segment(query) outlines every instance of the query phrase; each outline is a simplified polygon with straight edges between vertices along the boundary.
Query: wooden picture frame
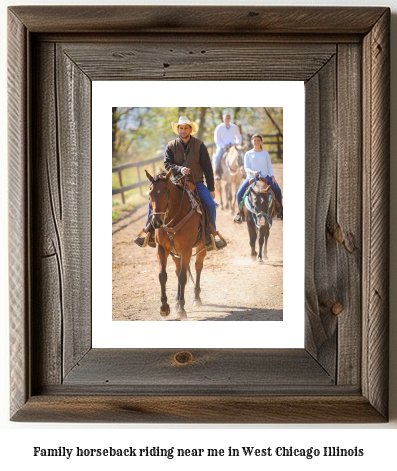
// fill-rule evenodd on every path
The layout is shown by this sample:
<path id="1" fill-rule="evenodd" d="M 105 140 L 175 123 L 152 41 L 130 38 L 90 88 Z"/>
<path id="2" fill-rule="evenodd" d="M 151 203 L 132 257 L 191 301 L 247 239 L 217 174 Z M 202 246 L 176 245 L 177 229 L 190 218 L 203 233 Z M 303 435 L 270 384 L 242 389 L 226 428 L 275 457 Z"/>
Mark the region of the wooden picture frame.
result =
<path id="1" fill-rule="evenodd" d="M 272 7 L 97 6 L 19 7 L 8 9 L 10 257 L 11 420 L 47 422 L 282 423 L 372 423 L 388 421 L 389 143 L 389 8 L 377 7 Z M 175 349 L 91 349 L 91 337 L 91 219 L 91 80 L 224 80 L 226 72 L 228 80 L 305 80 L 306 110 L 305 349 L 203 349 L 191 349 L 183 342 Z"/>

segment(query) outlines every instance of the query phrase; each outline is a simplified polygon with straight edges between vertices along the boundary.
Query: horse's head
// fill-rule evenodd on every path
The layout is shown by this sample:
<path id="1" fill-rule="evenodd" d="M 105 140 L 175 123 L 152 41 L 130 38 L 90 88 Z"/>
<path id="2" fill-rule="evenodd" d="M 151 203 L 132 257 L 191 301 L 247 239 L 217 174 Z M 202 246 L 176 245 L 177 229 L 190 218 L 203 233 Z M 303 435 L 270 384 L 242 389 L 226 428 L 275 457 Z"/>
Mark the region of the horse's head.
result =
<path id="1" fill-rule="evenodd" d="M 151 214 L 151 223 L 154 228 L 157 229 L 163 226 L 168 213 L 168 209 L 170 196 L 170 183 L 171 169 L 167 172 L 162 171 L 154 177 L 153 177 L 145 170 L 147 178 L 150 182 L 149 199 L 152 211 Z"/>
<path id="2" fill-rule="evenodd" d="M 239 145 L 235 145 L 234 147 L 237 153 L 237 162 L 241 173 L 244 173 L 244 160 L 245 150 L 247 146 L 245 145 L 243 146 Z"/>
<path id="3" fill-rule="evenodd" d="M 269 207 L 270 185 L 260 180 L 258 180 L 255 185 L 251 189 L 251 203 L 256 215 L 258 224 L 264 226 L 269 224 Z"/>

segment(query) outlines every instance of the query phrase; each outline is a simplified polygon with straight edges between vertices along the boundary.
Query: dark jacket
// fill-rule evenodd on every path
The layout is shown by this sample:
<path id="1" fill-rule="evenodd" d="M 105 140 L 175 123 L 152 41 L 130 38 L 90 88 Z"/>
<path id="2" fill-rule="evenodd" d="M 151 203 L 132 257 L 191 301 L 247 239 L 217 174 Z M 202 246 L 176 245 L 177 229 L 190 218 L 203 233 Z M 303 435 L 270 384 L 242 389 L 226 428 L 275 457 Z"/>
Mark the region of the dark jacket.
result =
<path id="1" fill-rule="evenodd" d="M 174 175 L 182 174 L 181 173 L 182 166 L 191 169 L 191 172 L 189 180 L 193 182 L 204 182 L 204 177 L 209 191 L 214 191 L 214 176 L 211 161 L 205 144 L 200 140 L 191 136 L 186 149 L 182 140 L 178 138 L 168 143 L 165 151 L 164 162 L 165 168 L 167 171 L 171 168 Z"/>

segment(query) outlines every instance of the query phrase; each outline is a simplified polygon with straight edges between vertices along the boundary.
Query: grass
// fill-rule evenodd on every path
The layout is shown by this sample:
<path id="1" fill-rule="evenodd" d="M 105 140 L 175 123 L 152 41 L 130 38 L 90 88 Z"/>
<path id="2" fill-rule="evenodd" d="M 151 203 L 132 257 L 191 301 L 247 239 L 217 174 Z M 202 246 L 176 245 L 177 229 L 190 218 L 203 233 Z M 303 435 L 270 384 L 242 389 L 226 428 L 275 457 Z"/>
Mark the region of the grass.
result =
<path id="1" fill-rule="evenodd" d="M 142 191 L 143 195 L 140 195 L 139 189 L 135 189 L 124 193 L 125 199 L 125 203 L 123 204 L 121 199 L 121 195 L 114 195 L 112 198 L 112 222 L 114 222 L 118 219 L 123 216 L 124 213 L 130 211 L 135 208 L 147 202 L 148 198 L 147 193 L 148 189 L 143 186 Z"/>
<path id="2" fill-rule="evenodd" d="M 131 210 L 147 201 L 147 196 L 148 186 L 145 186 L 124 192 L 125 203 L 122 203 L 122 198 L 121 194 L 112 196 L 112 221 L 114 222 L 126 212 Z M 122 171 L 122 181 L 123 187 L 138 182 L 138 176 L 137 172 L 138 168 L 131 168 Z M 117 173 L 112 173 L 112 189 L 120 188 L 119 177 Z M 139 170 L 140 180 L 143 182 L 147 181 L 143 166 Z"/>

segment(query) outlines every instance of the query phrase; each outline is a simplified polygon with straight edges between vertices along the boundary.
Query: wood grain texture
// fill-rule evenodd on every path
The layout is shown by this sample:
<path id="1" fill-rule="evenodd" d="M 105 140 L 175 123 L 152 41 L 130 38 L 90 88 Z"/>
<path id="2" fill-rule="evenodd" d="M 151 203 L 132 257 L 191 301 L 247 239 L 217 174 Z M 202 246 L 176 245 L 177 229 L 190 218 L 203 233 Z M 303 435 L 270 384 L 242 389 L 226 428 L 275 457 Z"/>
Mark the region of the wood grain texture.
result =
<path id="1" fill-rule="evenodd" d="M 63 264 L 63 249 L 61 229 L 59 219 L 62 202 L 60 187 L 58 149 L 58 134 L 54 60 L 55 56 L 54 44 L 45 44 L 34 47 L 34 55 L 37 65 L 33 91 L 34 101 L 34 152 L 33 179 L 35 183 L 32 194 L 32 204 L 35 216 L 33 220 L 34 248 L 33 269 L 35 285 L 32 291 L 34 308 L 32 327 L 32 348 L 35 354 L 33 365 L 34 391 L 38 384 L 60 384 L 62 380 L 63 320 L 64 307 L 63 290 L 64 281 L 62 268 Z"/>
<path id="2" fill-rule="evenodd" d="M 142 37 L 131 37 L 127 44 L 100 43 L 96 44 L 67 44 L 63 46 L 64 53 L 92 80 L 294 80 L 308 81 L 319 69 L 321 69 L 336 52 L 336 46 L 332 44 L 267 44 L 260 48 L 256 42 L 241 42 L 239 35 L 235 34 L 230 38 L 202 41 L 195 44 L 182 42 L 174 37 L 162 36 L 161 43 L 146 42 Z"/>
<path id="3" fill-rule="evenodd" d="M 35 99 L 35 111 L 34 178 L 37 183 L 33 191 L 35 214 L 34 222 L 35 246 L 34 268 L 35 273 L 33 290 L 36 308 L 34 322 L 33 348 L 37 359 L 34 366 L 35 388 L 45 384 L 61 384 L 63 377 L 91 347 L 90 317 L 91 299 L 91 190 L 89 183 L 91 178 L 90 81 L 53 43 L 37 43 L 34 50 L 36 68 L 34 93 Z"/>
<path id="4" fill-rule="evenodd" d="M 287 33 L 311 34 L 316 33 L 322 34 L 367 33 L 384 12 L 382 7 L 365 8 L 355 7 L 307 7 L 297 6 L 273 7 L 269 6 L 237 7 L 209 6 L 205 7 L 187 6 L 172 7 L 166 6 L 136 6 L 132 8 L 127 6 L 75 6 L 41 7 L 18 6 L 11 9 L 32 32 L 98 33 L 102 32 L 111 33 L 139 32 L 152 33 L 172 32 L 185 33 L 232 33 L 250 30 L 258 34 Z"/>
<path id="5" fill-rule="evenodd" d="M 65 378 L 63 384 L 71 390 L 86 385 L 108 388 L 130 385 L 132 391 L 137 391 L 143 387 L 150 394 L 174 390 L 199 394 L 208 393 L 212 389 L 216 388 L 226 394 L 234 394 L 238 391 L 258 394 L 270 385 L 273 391 L 280 387 L 306 385 L 311 387 L 328 386 L 335 384 L 333 380 L 315 360 L 303 349 L 266 349 L 266 361 L 263 361 L 263 350 L 259 349 L 219 349 L 189 349 L 192 360 L 183 364 L 177 363 L 176 356 L 182 349 L 93 349 L 83 358 Z"/>
<path id="6" fill-rule="evenodd" d="M 363 186 L 364 190 L 363 253 L 364 268 L 363 291 L 364 298 L 363 321 L 363 331 L 364 357 L 362 374 L 363 378 L 363 392 L 386 417 L 388 409 L 388 388 L 389 306 L 389 176 L 390 165 L 389 160 L 390 131 L 389 127 L 390 109 L 390 38 L 389 34 L 390 14 L 388 10 L 364 39 L 364 71 L 363 84 L 364 106 L 364 139 L 363 143 L 364 171 Z"/>
<path id="7" fill-rule="evenodd" d="M 362 314 L 362 187 L 363 162 L 362 157 L 362 109 L 361 100 L 362 54 L 360 45 L 338 45 L 338 70 L 337 109 L 337 138 L 338 146 L 336 183 L 334 187 L 335 191 L 333 201 L 336 206 L 334 216 L 327 229 L 328 236 L 337 242 L 333 246 L 335 251 L 337 276 L 334 305 L 339 304 L 339 312 L 333 312 L 338 321 L 338 331 L 337 384 L 360 384 L 362 355 L 362 332 L 361 328 Z"/>
<path id="8" fill-rule="evenodd" d="M 298 424 L 311 423 L 378 423 L 386 420 L 377 412 L 365 398 L 359 396 L 329 397 L 302 396 L 298 397 L 258 397 L 237 396 L 233 397 L 217 396 L 203 396 L 187 397 L 176 395 L 172 396 L 138 397 L 133 395 L 123 396 L 100 396 L 93 394 L 89 396 L 80 395 L 48 396 L 33 397 L 14 417 L 14 421 L 66 422 L 83 423 L 175 423 L 179 424 L 196 423 L 228 423 L 233 424 L 244 423 L 248 424 L 269 423 L 294 423 Z"/>
<path id="9" fill-rule="evenodd" d="M 30 392 L 30 379 L 29 364 L 30 360 L 29 341 L 29 228 L 28 211 L 29 199 L 25 190 L 28 186 L 28 161 L 27 157 L 28 141 L 28 125 L 26 119 L 28 107 L 27 59 L 29 46 L 26 29 L 13 14 L 9 12 L 8 19 L 8 38 L 9 42 L 8 57 L 8 154 L 9 176 L 9 270 L 10 335 L 10 385 L 11 391 L 10 406 L 11 414 L 15 413 L 28 399 Z"/>
<path id="10" fill-rule="evenodd" d="M 222 23 L 226 8 L 193 7 L 186 23 L 179 7 L 156 8 L 138 7 L 13 7 L 10 13 L 10 135 L 10 178 L 15 184 L 10 192 L 11 208 L 16 211 L 10 234 L 14 294 L 19 296 L 11 310 L 12 375 L 11 420 L 26 421 L 119 422 L 217 422 L 246 423 L 381 422 L 387 420 L 388 249 L 388 182 L 389 12 L 386 8 L 239 8 L 227 9 L 228 18 Z M 151 350 L 90 350 L 91 287 L 90 222 L 91 135 L 90 124 L 91 79 L 130 80 L 224 79 L 224 70 L 237 69 L 233 52 L 250 72 L 243 80 L 281 77 L 306 81 L 306 313 L 305 350 L 193 350 L 193 361 L 183 365 L 175 364 L 175 351 Z M 286 38 L 300 33 L 301 42 L 287 45 Z M 33 79 L 33 98 L 29 100 L 27 76 Z M 31 360 L 29 326 L 34 325 Z M 283 65 L 265 69 L 276 58 Z M 367 34 L 363 44 L 357 41 L 357 34 Z M 109 34 L 109 44 L 103 42 L 104 34 Z M 27 367 L 32 360 L 32 379 Z M 365 99 L 359 101 L 362 85 Z M 253 27 L 247 37 L 247 24 Z M 29 277 L 32 257 L 32 282 Z M 34 42 L 31 50 L 27 38 Z"/>
<path id="11" fill-rule="evenodd" d="M 60 187 L 62 192 L 63 208 L 60 217 L 62 232 L 63 256 L 62 266 L 64 281 L 63 289 L 64 309 L 64 338 L 63 367 L 65 376 L 91 347 L 91 236 L 91 80 L 57 46 L 55 67 L 57 72 L 56 80 L 57 106 L 57 125 L 59 136 Z M 53 173 L 52 178 L 57 178 Z"/>
<path id="12" fill-rule="evenodd" d="M 305 172 L 306 178 L 305 195 L 305 315 L 306 329 L 305 346 L 334 379 L 336 375 L 337 341 L 337 320 L 331 309 L 337 299 L 338 277 L 335 253 L 337 242 L 328 235 L 330 222 L 336 218 L 334 205 L 337 161 L 337 142 L 335 130 L 337 105 L 336 96 L 336 58 L 334 57 L 306 84 L 306 136 L 305 143 L 306 153 Z"/>

